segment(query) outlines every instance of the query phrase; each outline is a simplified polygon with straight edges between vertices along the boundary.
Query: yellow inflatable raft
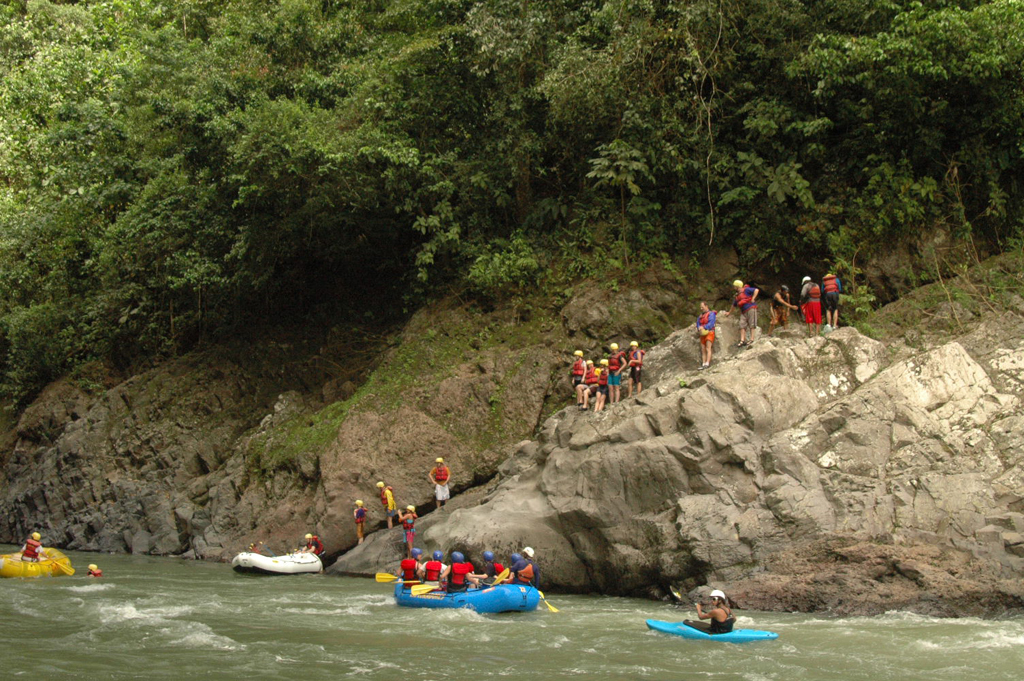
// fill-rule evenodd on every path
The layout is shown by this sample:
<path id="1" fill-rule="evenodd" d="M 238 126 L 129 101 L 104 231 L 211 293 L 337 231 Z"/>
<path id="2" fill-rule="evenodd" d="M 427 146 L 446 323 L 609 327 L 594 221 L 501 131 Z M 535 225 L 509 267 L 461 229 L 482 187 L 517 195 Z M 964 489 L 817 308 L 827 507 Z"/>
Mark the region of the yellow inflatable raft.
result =
<path id="1" fill-rule="evenodd" d="M 40 550 L 47 557 L 37 562 L 22 561 L 20 553 L 0 555 L 0 577 L 7 578 L 31 578 L 43 576 L 56 576 L 73 575 L 75 571 L 71 566 L 70 559 L 59 550 L 52 548 L 44 548 Z"/>

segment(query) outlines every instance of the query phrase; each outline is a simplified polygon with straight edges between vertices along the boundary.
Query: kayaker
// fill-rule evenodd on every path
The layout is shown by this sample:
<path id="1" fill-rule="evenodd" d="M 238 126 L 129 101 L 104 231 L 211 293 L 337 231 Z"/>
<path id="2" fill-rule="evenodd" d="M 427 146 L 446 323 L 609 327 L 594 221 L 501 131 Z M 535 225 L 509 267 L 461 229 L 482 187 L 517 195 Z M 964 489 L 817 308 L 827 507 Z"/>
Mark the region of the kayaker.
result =
<path id="1" fill-rule="evenodd" d="M 411 588 L 413 582 L 419 581 L 417 572 L 419 567 L 418 559 L 422 553 L 421 549 L 416 548 L 412 550 L 410 557 L 402 560 L 400 564 L 400 575 L 403 580 L 403 588 L 407 589 Z"/>
<path id="2" fill-rule="evenodd" d="M 427 582 L 435 582 L 440 586 L 441 580 L 448 570 L 448 566 L 442 562 L 443 556 L 443 552 L 439 550 L 435 550 L 432 555 L 432 560 L 428 561 L 424 564 L 424 571 L 422 581 Z"/>
<path id="3" fill-rule="evenodd" d="M 308 533 L 305 536 L 306 544 L 304 548 L 300 551 L 306 553 L 312 553 L 318 557 L 321 557 L 325 551 L 325 546 L 318 536 Z"/>
<path id="4" fill-rule="evenodd" d="M 504 570 L 504 566 L 502 564 L 494 562 L 494 553 L 488 550 L 483 552 L 484 566 L 483 565 L 484 577 L 482 581 L 486 584 L 492 584 L 496 576 Z"/>
<path id="5" fill-rule="evenodd" d="M 450 593 L 462 592 L 467 590 L 469 584 L 477 585 L 479 580 L 473 573 L 473 565 L 467 561 L 462 553 L 456 551 L 451 554 L 452 564 L 449 570 L 450 575 L 447 590 Z"/>
<path id="6" fill-rule="evenodd" d="M 102 570 L 100 570 L 96 564 L 89 564 L 88 567 L 87 577 L 94 577 L 98 578 L 103 576 Z"/>
<path id="7" fill-rule="evenodd" d="M 409 505 L 403 513 L 399 517 L 403 527 L 407 548 L 407 556 L 411 559 L 415 535 L 415 521 L 418 517 L 415 511 L 415 506 Z"/>
<path id="8" fill-rule="evenodd" d="M 41 541 L 41 535 L 37 532 L 33 532 L 26 540 L 21 550 L 21 560 L 27 562 L 37 562 L 40 560 L 42 551 Z"/>
<path id="9" fill-rule="evenodd" d="M 353 511 L 354 523 L 355 521 L 357 536 L 357 544 L 363 543 L 364 539 L 364 529 L 367 513 L 362 500 L 356 500 L 355 503 L 356 507 Z"/>
<path id="10" fill-rule="evenodd" d="M 709 611 L 704 612 L 700 603 L 694 603 L 699 619 L 711 621 L 708 623 L 685 620 L 685 624 L 712 635 L 728 633 L 732 631 L 736 620 L 729 607 L 726 595 L 720 590 L 713 590 L 710 595 L 712 606 Z"/>
<path id="11" fill-rule="evenodd" d="M 393 492 L 393 488 L 385 485 L 384 481 L 378 481 L 376 485 L 380 491 L 380 496 L 381 502 L 384 507 L 386 513 L 387 523 L 389 529 L 393 528 L 393 519 L 397 514 L 397 507 Z"/>
<path id="12" fill-rule="evenodd" d="M 435 487 L 435 495 L 438 509 L 443 508 L 446 501 L 450 498 L 449 481 L 451 476 L 450 470 L 445 464 L 443 458 L 439 457 L 435 460 L 436 465 L 431 470 L 428 475 L 428 479 Z"/>

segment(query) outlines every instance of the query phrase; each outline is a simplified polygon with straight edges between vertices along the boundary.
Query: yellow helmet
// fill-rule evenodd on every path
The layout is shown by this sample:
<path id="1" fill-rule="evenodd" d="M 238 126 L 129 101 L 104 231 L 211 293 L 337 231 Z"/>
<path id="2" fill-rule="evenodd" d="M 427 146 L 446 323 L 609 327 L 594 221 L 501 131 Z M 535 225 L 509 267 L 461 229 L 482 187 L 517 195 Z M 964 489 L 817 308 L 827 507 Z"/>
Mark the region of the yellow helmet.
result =
<path id="1" fill-rule="evenodd" d="M 636 341 L 631 341 L 630 345 L 632 346 L 630 347 L 638 347 L 639 343 Z"/>
<path id="2" fill-rule="evenodd" d="M 733 287 L 738 288 L 742 287 L 743 286 L 743 282 L 742 281 L 737 279 L 738 280 L 734 280 L 733 285 Z"/>
<path id="3" fill-rule="evenodd" d="M 33 532 L 31 536 L 32 538 L 33 539 L 37 541 L 41 540 L 41 534 L 37 532 Z"/>
<path id="4" fill-rule="evenodd" d="M 607 359 L 601 359 L 600 362 L 600 364 L 604 366 L 609 364 L 609 360 Z"/>
<path id="5" fill-rule="evenodd" d="M 599 369 L 595 369 L 595 375 L 600 375 L 602 369 L 598 368 Z"/>
<path id="6" fill-rule="evenodd" d="M 581 350 L 577 350 L 574 352 L 574 356 L 581 357 L 584 355 L 583 351 Z"/>
<path id="7" fill-rule="evenodd" d="M 382 481 L 378 481 L 375 485 L 379 488 L 383 488 L 385 487 L 385 483 Z"/>
<path id="8" fill-rule="evenodd" d="M 437 463 L 443 463 L 444 461 L 442 457 L 439 457 L 435 459 L 436 464 Z"/>
<path id="9" fill-rule="evenodd" d="M 614 350 L 618 350 L 619 349 L 619 345 L 617 343 L 613 343 L 610 345 L 610 349 Z"/>
<path id="10" fill-rule="evenodd" d="M 312 539 L 313 535 L 311 533 L 307 533 L 304 538 L 307 539 Z"/>
<path id="11" fill-rule="evenodd" d="M 407 508 L 408 511 L 414 512 L 415 510 L 415 506 L 411 505 L 408 505 Z"/>
<path id="12" fill-rule="evenodd" d="M 355 502 L 356 506 L 360 506 L 359 507 L 363 506 L 363 501 L 361 500 L 356 500 Z"/>
<path id="13" fill-rule="evenodd" d="M 89 570 L 94 571 L 98 569 L 98 566 L 95 564 L 89 564 L 88 567 Z"/>

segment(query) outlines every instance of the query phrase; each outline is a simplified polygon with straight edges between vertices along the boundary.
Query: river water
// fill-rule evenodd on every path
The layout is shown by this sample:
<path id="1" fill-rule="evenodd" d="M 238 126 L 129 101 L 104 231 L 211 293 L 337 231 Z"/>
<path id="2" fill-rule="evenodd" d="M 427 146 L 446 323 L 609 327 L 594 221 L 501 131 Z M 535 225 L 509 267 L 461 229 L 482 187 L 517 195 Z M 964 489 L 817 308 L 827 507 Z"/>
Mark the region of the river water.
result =
<path id="1" fill-rule="evenodd" d="M 644 619 L 680 620 L 693 615 L 672 606 L 636 599 L 548 594 L 557 614 L 542 606 L 537 612 L 481 615 L 472 612 L 397 608 L 390 587 L 370 580 L 309 575 L 270 577 L 235 575 L 227 565 L 158 558 L 70 553 L 76 576 L 30 580 L 0 579 L 0 667 L 9 675 L 43 679 L 333 679 L 338 678 L 410 680 L 505 678 L 524 679 L 720 679 L 724 680 L 879 679 L 963 680 L 1020 679 L 1024 674 L 1024 620 L 943 620 L 904 614 L 840 619 L 794 614 L 742 612 L 738 626 L 779 632 L 777 641 L 741 645 L 688 641 L 647 630 Z M 106 575 L 99 580 L 84 577 L 88 562 L 98 563 Z"/>

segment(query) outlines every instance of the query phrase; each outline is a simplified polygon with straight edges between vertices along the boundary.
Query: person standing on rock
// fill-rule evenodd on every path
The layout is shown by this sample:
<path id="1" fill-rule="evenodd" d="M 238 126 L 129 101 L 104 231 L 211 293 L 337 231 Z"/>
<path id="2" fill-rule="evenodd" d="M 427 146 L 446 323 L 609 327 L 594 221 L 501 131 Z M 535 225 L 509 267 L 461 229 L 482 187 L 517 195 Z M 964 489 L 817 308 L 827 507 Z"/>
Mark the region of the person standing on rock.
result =
<path id="1" fill-rule="evenodd" d="M 620 351 L 618 343 L 613 343 L 609 346 L 612 352 L 608 359 L 609 361 L 609 374 L 608 378 L 609 398 L 609 403 L 614 404 L 620 401 L 621 397 L 621 377 L 622 371 L 626 365 L 626 352 Z"/>
<path id="2" fill-rule="evenodd" d="M 738 308 L 740 312 L 740 340 L 736 347 L 743 347 L 751 345 L 754 341 L 757 327 L 757 297 L 760 292 L 758 287 L 745 284 L 740 280 L 734 280 L 733 285 L 738 294 L 734 297 L 732 308 L 724 314 L 729 317 L 733 308 Z M 749 339 L 746 337 L 749 331 Z"/>
<path id="3" fill-rule="evenodd" d="M 581 404 L 581 397 L 577 388 L 583 381 L 586 371 L 586 363 L 584 359 L 584 354 L 582 350 L 576 350 L 574 353 L 574 360 L 571 366 L 570 377 L 573 390 L 576 395 L 577 405 Z"/>
<path id="4" fill-rule="evenodd" d="M 701 370 L 709 368 L 712 360 L 713 346 L 715 338 L 716 312 L 710 309 L 705 300 L 700 305 L 701 314 L 698 318 L 696 325 L 700 339 L 700 346 L 702 361 Z"/>
<path id="5" fill-rule="evenodd" d="M 445 464 L 443 458 L 439 457 L 435 461 L 436 465 L 431 470 L 428 475 L 428 479 L 435 487 L 435 495 L 438 509 L 442 509 L 450 496 L 449 482 L 450 478 L 450 470 Z"/>
<path id="6" fill-rule="evenodd" d="M 821 307 L 821 290 L 818 284 L 814 283 L 809 276 L 805 276 L 802 281 L 802 286 L 800 299 L 801 308 L 803 312 L 810 336 L 817 336 L 820 330 L 822 320 Z"/>
<path id="7" fill-rule="evenodd" d="M 356 500 L 353 515 L 358 539 L 357 544 L 363 544 L 365 532 L 365 524 L 367 513 L 362 500 Z"/>
<path id="8" fill-rule="evenodd" d="M 596 403 L 595 401 L 595 413 L 602 411 L 607 401 L 609 388 L 608 389 L 609 373 L 609 359 L 600 359 L 601 368 L 596 370 L 599 374 Z"/>
<path id="9" fill-rule="evenodd" d="M 392 487 L 386 486 L 383 481 L 378 481 L 377 486 L 380 492 L 380 498 L 386 514 L 388 529 L 393 528 L 393 520 L 397 513 L 397 507 Z"/>
<path id="10" fill-rule="evenodd" d="M 788 325 L 789 310 L 798 310 L 797 306 L 791 304 L 791 297 L 788 285 L 782 285 L 772 298 L 770 302 L 771 314 L 771 318 L 769 330 L 770 336 L 778 325 L 785 329 Z"/>
<path id="11" fill-rule="evenodd" d="M 415 511 L 415 506 L 409 505 L 403 513 L 399 517 L 403 527 L 407 549 L 407 558 L 412 559 L 412 553 L 414 548 L 415 532 L 415 521 L 418 517 Z"/>
<path id="12" fill-rule="evenodd" d="M 684 620 L 684 624 L 712 635 L 732 632 L 735 622 L 735 618 L 727 604 L 727 599 L 723 591 L 715 590 L 710 593 L 713 608 L 707 612 L 703 612 L 701 603 L 694 603 L 699 619 L 711 621 L 707 624 L 690 620 Z"/>
<path id="13" fill-rule="evenodd" d="M 824 276 L 822 283 L 824 294 L 824 303 L 826 323 L 834 329 L 838 327 L 838 313 L 840 292 L 842 294 L 842 283 L 835 274 L 829 273 Z"/>
<path id="14" fill-rule="evenodd" d="M 642 390 L 642 373 L 645 351 L 640 349 L 638 341 L 630 341 L 631 348 L 627 356 L 630 370 L 630 379 L 628 397 L 632 397 L 634 386 L 636 386 L 636 392 L 638 396 Z"/>

